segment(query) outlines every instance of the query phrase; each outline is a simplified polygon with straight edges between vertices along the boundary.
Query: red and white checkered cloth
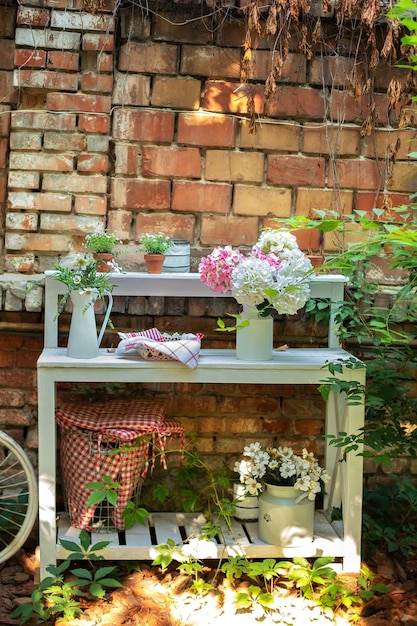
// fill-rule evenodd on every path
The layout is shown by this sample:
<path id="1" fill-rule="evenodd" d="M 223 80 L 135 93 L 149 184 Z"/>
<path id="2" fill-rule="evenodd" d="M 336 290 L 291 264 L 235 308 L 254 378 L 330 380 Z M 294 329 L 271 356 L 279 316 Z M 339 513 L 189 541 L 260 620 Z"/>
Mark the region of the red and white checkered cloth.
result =
<path id="1" fill-rule="evenodd" d="M 96 431 L 104 432 L 110 429 L 114 435 L 123 440 L 127 441 L 137 437 L 137 431 L 144 433 L 152 433 L 157 432 L 159 427 L 165 418 L 167 403 L 164 399 L 155 400 L 135 399 L 129 400 L 115 399 L 104 402 L 95 402 L 90 404 L 82 403 L 66 403 L 59 406 L 56 410 L 56 418 L 59 425 L 68 428 L 81 428 Z"/>
<path id="2" fill-rule="evenodd" d="M 201 333 L 194 334 L 188 333 L 181 335 L 177 334 L 169 336 L 161 333 L 155 327 L 146 331 L 127 333 L 119 333 L 121 340 L 117 348 L 117 354 L 122 356 L 136 351 L 142 359 L 149 360 L 176 360 L 191 368 L 195 368 L 197 364 L 203 336 Z"/>
<path id="3" fill-rule="evenodd" d="M 184 426 L 175 419 L 165 417 L 166 404 L 164 400 L 137 400 L 113 400 L 91 404 L 67 403 L 60 406 L 56 411 L 57 421 L 61 428 L 61 460 L 64 488 L 72 524 L 76 527 L 92 530 L 92 520 L 97 511 L 98 505 L 87 506 L 88 499 L 92 492 L 85 486 L 91 482 L 101 482 L 104 475 L 110 476 L 112 481 L 116 481 L 120 484 L 116 506 L 110 508 L 111 520 L 116 529 L 124 529 L 123 511 L 131 498 L 140 478 L 146 475 L 149 462 L 149 456 L 152 450 L 152 469 L 154 465 L 156 452 L 160 453 L 161 462 L 166 469 L 165 448 L 166 436 L 181 436 L 181 451 L 184 446 Z"/>
<path id="4" fill-rule="evenodd" d="M 146 473 L 149 443 L 146 439 L 141 440 L 135 432 L 135 440 L 130 445 L 124 441 L 122 451 L 117 451 L 117 445 L 113 454 L 109 453 L 108 446 L 104 445 L 103 440 L 110 438 L 109 434 L 102 437 L 100 433 L 94 433 L 79 429 L 75 430 L 62 429 L 60 449 L 64 489 L 72 526 L 89 530 L 93 529 L 92 521 L 99 505 L 86 506 L 92 491 L 86 487 L 90 482 L 101 482 L 103 476 L 110 476 L 112 481 L 116 481 L 120 484 L 116 505 L 110 508 L 111 520 L 115 528 L 121 530 L 125 527 L 123 513 L 142 475 Z M 117 438 L 113 437 L 113 441 L 117 442 Z"/>

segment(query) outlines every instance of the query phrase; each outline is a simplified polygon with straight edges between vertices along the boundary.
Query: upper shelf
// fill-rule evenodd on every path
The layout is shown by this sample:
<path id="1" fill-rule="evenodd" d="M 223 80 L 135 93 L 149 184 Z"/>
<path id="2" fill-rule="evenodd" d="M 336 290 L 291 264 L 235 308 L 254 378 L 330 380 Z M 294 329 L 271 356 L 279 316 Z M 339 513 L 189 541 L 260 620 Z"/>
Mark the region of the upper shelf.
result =
<path id="1" fill-rule="evenodd" d="M 232 297 L 214 292 L 201 281 L 198 273 L 174 273 L 157 275 L 138 272 L 110 273 L 110 280 L 114 287 L 112 292 L 114 296 L 155 296 L 178 297 Z M 334 319 L 337 303 L 342 301 L 344 297 L 344 286 L 347 281 L 346 277 L 342 275 L 322 275 L 310 277 L 311 296 L 315 298 L 328 298 L 332 306 L 329 328 L 328 343 L 329 348 L 340 348 L 340 343 L 336 333 L 336 324 Z M 54 279 L 55 271 L 47 271 L 45 285 L 45 347 L 50 348 L 58 347 L 58 322 L 56 318 L 58 296 L 66 293 L 66 285 Z"/>

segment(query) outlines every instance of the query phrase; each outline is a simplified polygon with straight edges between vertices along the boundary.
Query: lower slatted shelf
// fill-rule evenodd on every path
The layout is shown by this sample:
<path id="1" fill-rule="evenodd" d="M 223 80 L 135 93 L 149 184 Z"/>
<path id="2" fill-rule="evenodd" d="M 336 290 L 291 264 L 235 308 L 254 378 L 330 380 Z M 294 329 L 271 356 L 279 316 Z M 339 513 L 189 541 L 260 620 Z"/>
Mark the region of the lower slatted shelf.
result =
<path id="1" fill-rule="evenodd" d="M 307 541 L 297 548 L 288 548 L 266 544 L 258 536 L 258 526 L 256 522 L 241 522 L 233 519 L 231 529 L 224 525 L 220 534 L 214 539 L 202 539 L 201 535 L 205 520 L 202 514 L 194 513 L 154 513 L 150 515 L 147 526 L 135 525 L 121 534 L 116 531 L 100 532 L 92 532 L 92 544 L 101 541 L 108 541 L 109 545 L 100 553 L 108 560 L 153 560 L 158 554 L 156 546 L 166 543 L 168 539 L 173 539 L 181 548 L 182 554 L 202 559 L 221 559 L 229 556 L 244 555 L 249 558 L 291 558 L 297 556 L 311 557 L 326 556 L 341 558 L 348 556 L 350 546 L 343 539 L 343 522 L 330 522 L 327 515 L 324 511 L 315 511 L 314 541 Z M 60 539 L 78 540 L 80 530 L 70 525 L 68 515 L 64 513 L 58 516 L 57 559 L 64 559 L 68 553 L 59 542 Z"/>

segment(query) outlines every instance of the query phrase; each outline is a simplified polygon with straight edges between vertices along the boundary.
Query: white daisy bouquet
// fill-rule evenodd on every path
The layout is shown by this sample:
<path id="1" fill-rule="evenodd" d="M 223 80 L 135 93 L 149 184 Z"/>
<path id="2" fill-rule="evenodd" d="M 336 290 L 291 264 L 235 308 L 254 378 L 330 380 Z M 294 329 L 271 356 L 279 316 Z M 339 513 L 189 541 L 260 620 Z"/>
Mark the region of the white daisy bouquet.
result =
<path id="1" fill-rule="evenodd" d="M 58 316 L 64 309 L 67 301 L 70 295 L 71 291 L 78 291 L 79 293 L 92 292 L 91 306 L 98 299 L 112 291 L 113 286 L 110 282 L 110 274 L 97 272 L 97 262 L 90 254 L 78 254 L 74 259 L 65 259 L 62 264 L 55 264 L 54 269 L 55 270 L 54 277 L 56 280 L 65 284 L 67 289 L 60 300 L 58 308 Z"/>
<path id="2" fill-rule="evenodd" d="M 263 490 L 265 483 L 275 485 L 292 486 L 305 493 L 305 497 L 314 500 L 316 496 L 321 490 L 321 483 L 327 483 L 331 478 L 324 469 L 320 467 L 315 456 L 304 448 L 301 455 L 296 455 L 290 447 L 280 447 L 276 448 L 270 447 L 263 449 L 258 441 L 245 447 L 243 453 L 243 458 L 235 464 L 234 469 L 240 476 L 240 482 L 244 484 L 248 495 L 259 495 Z"/>
<path id="3" fill-rule="evenodd" d="M 279 314 L 294 314 L 304 306 L 310 295 L 308 276 L 312 271 L 312 265 L 306 256 L 299 248 L 295 236 L 286 230 L 271 230 L 263 231 L 249 254 L 245 255 L 229 246 L 215 248 L 211 254 L 201 260 L 199 267 L 200 279 L 214 291 L 232 295 L 239 303 L 257 309 L 258 315 L 267 316 L 275 309 Z"/>

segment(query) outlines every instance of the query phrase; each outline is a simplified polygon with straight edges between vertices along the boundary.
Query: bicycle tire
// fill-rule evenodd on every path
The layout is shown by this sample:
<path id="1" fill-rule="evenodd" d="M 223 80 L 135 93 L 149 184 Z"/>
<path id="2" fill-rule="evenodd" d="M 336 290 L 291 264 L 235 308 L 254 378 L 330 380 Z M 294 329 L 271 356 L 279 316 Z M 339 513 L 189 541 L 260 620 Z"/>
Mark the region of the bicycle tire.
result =
<path id="1" fill-rule="evenodd" d="M 17 442 L 4 432 L 0 430 L 0 564 L 14 555 L 25 542 L 33 528 L 38 513 L 37 480 L 34 470 L 25 452 Z"/>

